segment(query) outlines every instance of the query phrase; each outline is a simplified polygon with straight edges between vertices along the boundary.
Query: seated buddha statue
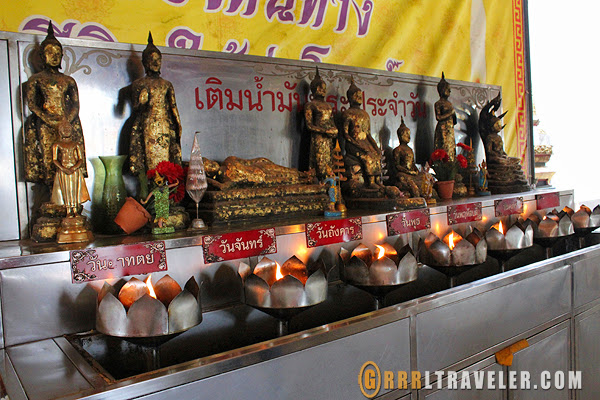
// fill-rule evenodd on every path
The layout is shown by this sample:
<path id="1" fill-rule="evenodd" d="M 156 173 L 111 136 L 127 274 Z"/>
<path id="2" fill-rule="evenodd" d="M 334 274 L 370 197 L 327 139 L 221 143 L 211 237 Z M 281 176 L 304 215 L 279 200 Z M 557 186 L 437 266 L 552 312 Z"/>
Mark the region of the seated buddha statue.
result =
<path id="1" fill-rule="evenodd" d="M 408 192 L 411 197 L 418 197 L 421 195 L 421 191 L 419 187 L 419 171 L 414 162 L 415 159 L 413 150 L 408 145 L 411 135 L 410 129 L 406 126 L 402 117 L 401 118 L 401 124 L 397 131 L 397 133 L 400 145 L 393 150 L 393 155 L 396 172 L 396 186 L 403 192 Z"/>
<path id="2" fill-rule="evenodd" d="M 347 97 L 350 103 L 350 107 L 342 113 L 343 135 L 345 142 L 345 156 L 344 161 L 346 165 L 346 170 L 357 176 L 360 181 L 368 188 L 374 190 L 379 190 L 383 188 L 381 181 L 382 166 L 381 165 L 381 152 L 377 144 L 370 133 L 370 118 L 367 112 L 362 109 L 363 93 L 352 80 L 350 87 L 347 92 Z"/>

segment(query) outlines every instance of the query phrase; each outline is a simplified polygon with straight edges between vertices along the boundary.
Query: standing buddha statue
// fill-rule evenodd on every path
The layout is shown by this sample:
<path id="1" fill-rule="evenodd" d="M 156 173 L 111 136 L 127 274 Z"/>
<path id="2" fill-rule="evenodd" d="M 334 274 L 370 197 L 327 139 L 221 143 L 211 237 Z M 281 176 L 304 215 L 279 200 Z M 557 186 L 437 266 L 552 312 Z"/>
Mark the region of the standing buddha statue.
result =
<path id="1" fill-rule="evenodd" d="M 77 85 L 73 78 L 60 72 L 63 53 L 62 44 L 54 37 L 53 24 L 49 22 L 47 35 L 40 45 L 40 54 L 44 70 L 35 74 L 26 82 L 24 90 L 25 97 L 28 107 L 32 114 L 28 117 L 24 125 L 24 159 L 25 181 L 44 184 L 48 187 L 52 187 L 56 170 L 52 157 L 52 148 L 54 144 L 60 137 L 58 130 L 59 124 L 65 121 L 71 125 L 72 131 L 71 140 L 81 146 L 83 162 L 80 169 L 84 177 L 87 175 L 83 133 L 79 116 L 79 97 Z"/>
<path id="2" fill-rule="evenodd" d="M 182 130 L 180 118 L 176 102 L 174 88 L 170 82 L 160 77 L 162 58 L 161 52 L 153 43 L 152 36 L 149 32 L 147 47 L 143 50 L 142 61 L 147 76 L 136 80 L 132 83 L 134 119 L 131 135 L 130 148 L 130 168 L 133 174 L 139 177 L 141 184 L 141 197 L 147 197 L 147 183 L 146 172 L 155 168 L 162 161 L 168 161 L 181 165 L 182 160 L 180 142 Z"/>
<path id="3" fill-rule="evenodd" d="M 315 76 L 310 85 L 311 91 L 314 99 L 306 104 L 304 110 L 304 114 L 307 128 L 311 135 L 310 150 L 310 160 L 309 164 L 310 168 L 315 170 L 316 176 L 320 182 L 334 175 L 333 169 L 334 163 L 332 156 L 338 131 L 333 119 L 333 114 L 331 105 L 325 101 L 326 89 L 326 83 L 322 80 L 317 67 Z"/>
<path id="4" fill-rule="evenodd" d="M 434 150 L 441 149 L 445 150 L 448 155 L 450 161 L 455 161 L 456 149 L 454 130 L 454 126 L 457 122 L 456 114 L 452 103 L 448 100 L 451 92 L 449 83 L 445 79 L 443 71 L 442 73 L 442 77 L 437 86 L 437 88 L 440 98 L 434 105 L 435 112 L 437 123 L 434 136 Z"/>

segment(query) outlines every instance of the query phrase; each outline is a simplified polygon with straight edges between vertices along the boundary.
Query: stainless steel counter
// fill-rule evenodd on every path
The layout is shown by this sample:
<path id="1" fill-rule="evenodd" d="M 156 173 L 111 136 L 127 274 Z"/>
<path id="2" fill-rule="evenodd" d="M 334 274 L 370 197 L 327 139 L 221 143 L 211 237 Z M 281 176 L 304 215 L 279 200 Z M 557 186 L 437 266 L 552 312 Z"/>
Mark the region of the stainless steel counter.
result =
<path id="1" fill-rule="evenodd" d="M 600 244 L 588 248 L 493 276 L 455 288 L 280 338 L 201 358 L 122 380 L 112 380 L 101 374 L 101 368 L 95 369 L 62 337 L 13 346 L 1 351 L 4 359 L 2 374 L 12 398 L 49 399 L 56 398 L 123 399 L 155 394 L 147 398 L 197 398 L 202 395 L 218 398 L 289 398 L 300 390 L 309 398 L 359 398 L 356 377 L 361 365 L 368 359 L 394 371 L 460 369 L 489 356 L 512 342 L 573 318 L 577 311 L 571 297 L 580 298 L 585 291 L 591 303 L 600 301 L 600 283 L 594 283 L 595 295 L 590 297 L 590 289 L 571 284 L 582 279 L 572 266 L 585 264 L 600 258 Z M 600 265 L 596 264 L 583 274 L 598 273 Z M 410 391 L 395 390 L 394 396 L 400 397 Z"/>

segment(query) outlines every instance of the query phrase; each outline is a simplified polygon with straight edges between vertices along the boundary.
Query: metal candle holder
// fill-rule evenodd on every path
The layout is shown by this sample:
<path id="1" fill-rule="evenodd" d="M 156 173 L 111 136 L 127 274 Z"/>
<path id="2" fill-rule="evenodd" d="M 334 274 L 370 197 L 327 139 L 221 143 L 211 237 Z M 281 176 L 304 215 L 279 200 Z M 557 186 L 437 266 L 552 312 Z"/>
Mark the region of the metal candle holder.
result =
<path id="1" fill-rule="evenodd" d="M 592 210 L 588 207 L 582 204 L 580 208 L 577 212 L 567 207 L 563 209 L 570 217 L 573 224 L 574 230 L 579 240 L 579 249 L 585 247 L 585 236 L 600 227 L 600 205 L 598 205 Z"/>
<path id="2" fill-rule="evenodd" d="M 449 279 L 449 286 L 453 288 L 456 284 L 456 277 L 466 271 L 485 262 L 487 257 L 487 244 L 481 232 L 477 229 L 473 229 L 473 231 L 464 239 L 454 231 L 449 232 L 442 241 L 438 236 L 431 232 L 424 239 L 420 239 L 418 256 L 420 262 L 433 268 L 446 275 Z"/>
<path id="3" fill-rule="evenodd" d="M 327 296 L 328 283 L 326 277 L 324 264 L 320 261 L 313 264 L 310 271 L 306 265 L 295 256 L 293 256 L 280 266 L 265 256 L 253 269 L 248 265 L 240 261 L 238 272 L 243 282 L 245 298 L 245 303 L 278 319 L 279 323 L 278 328 L 279 337 L 285 335 L 289 330 L 289 321 L 295 315 L 326 300 Z"/>
<path id="4" fill-rule="evenodd" d="M 567 212 L 564 211 L 558 212 L 555 210 L 541 218 L 536 213 L 529 216 L 525 223 L 532 226 L 534 230 L 534 241 L 546 248 L 546 258 L 552 258 L 552 246 L 560 239 L 574 234 L 574 226 Z"/>
<path id="5" fill-rule="evenodd" d="M 361 243 L 351 252 L 342 247 L 339 254 L 341 260 L 340 267 L 340 275 L 344 281 L 369 293 L 375 298 L 375 309 L 381 308 L 384 304 L 385 296 L 390 292 L 417 279 L 418 273 L 418 263 L 409 245 L 404 246 L 399 252 L 389 244 L 376 245 L 378 250 L 375 255 L 368 247 Z"/>
<path id="6" fill-rule="evenodd" d="M 199 324 L 202 320 L 202 313 L 200 297 L 200 289 L 195 279 L 191 277 L 182 289 L 179 284 L 167 274 L 152 286 L 134 277 L 129 280 L 116 295 L 116 290 L 113 286 L 105 282 L 97 297 L 96 320 L 96 329 L 103 334 L 122 338 L 150 348 L 151 365 L 152 369 L 158 369 L 159 363 L 158 346 L 189 329 Z M 151 279 L 149 275 L 147 282 Z"/>
<path id="7" fill-rule="evenodd" d="M 488 248 L 488 253 L 493 257 L 499 260 L 501 264 L 501 271 L 505 272 L 505 265 L 508 260 L 523 250 L 533 245 L 534 230 L 531 225 L 526 226 L 518 221 L 509 228 L 505 228 L 500 220 L 500 222 L 491 226 L 486 233 L 485 237 Z"/>

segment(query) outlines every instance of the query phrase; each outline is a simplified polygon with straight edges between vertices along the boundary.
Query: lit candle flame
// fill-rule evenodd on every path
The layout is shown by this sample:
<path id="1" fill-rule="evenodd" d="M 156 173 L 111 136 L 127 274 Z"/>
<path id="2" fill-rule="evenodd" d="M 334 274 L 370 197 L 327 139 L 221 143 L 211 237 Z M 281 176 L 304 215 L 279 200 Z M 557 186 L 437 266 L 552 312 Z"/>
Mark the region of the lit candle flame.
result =
<path id="1" fill-rule="evenodd" d="M 454 239 L 454 232 L 451 232 L 448 238 L 449 242 L 449 246 L 450 250 L 453 250 L 455 246 Z"/>
<path id="2" fill-rule="evenodd" d="M 544 215 L 543 220 L 546 220 L 547 218 L 547 216 L 545 216 Z"/>
<path id="3" fill-rule="evenodd" d="M 157 297 L 152 284 L 151 279 L 151 275 L 148 275 L 147 279 L 144 282 L 148 288 L 149 290 L 149 295 L 154 298 L 156 299 Z"/>
<path id="4" fill-rule="evenodd" d="M 380 259 L 384 257 L 385 255 L 385 251 L 384 247 L 383 247 L 379 245 L 375 245 L 377 249 L 376 259 Z"/>
<path id="5" fill-rule="evenodd" d="M 504 229 L 503 225 L 501 221 L 499 221 L 499 232 L 503 234 L 504 234 Z"/>
<path id="6" fill-rule="evenodd" d="M 279 280 L 283 278 L 283 274 L 281 272 L 281 268 L 279 264 L 277 262 L 276 265 L 276 280 Z"/>

